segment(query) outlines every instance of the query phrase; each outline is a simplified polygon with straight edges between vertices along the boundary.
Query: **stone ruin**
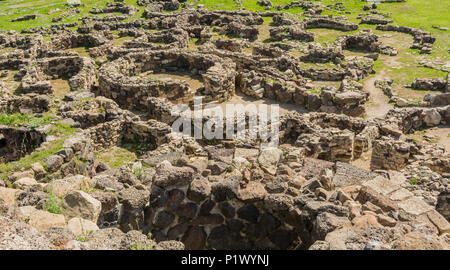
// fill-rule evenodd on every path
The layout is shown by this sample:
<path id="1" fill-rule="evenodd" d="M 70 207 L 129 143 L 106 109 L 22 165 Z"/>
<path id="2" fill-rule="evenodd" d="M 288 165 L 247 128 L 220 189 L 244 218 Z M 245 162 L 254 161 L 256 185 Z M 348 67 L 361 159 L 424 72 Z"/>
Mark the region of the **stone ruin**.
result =
<path id="1" fill-rule="evenodd" d="M 411 85 L 411 88 L 415 89 L 424 90 L 429 90 L 438 91 L 449 92 L 450 90 L 449 79 L 445 80 L 442 78 L 416 78 Z"/>
<path id="2" fill-rule="evenodd" d="M 149 34 L 145 32 L 141 34 L 133 34 L 136 38 L 132 40 L 126 41 L 124 43 L 125 48 L 146 48 L 154 50 L 165 50 L 175 48 L 184 48 L 188 45 L 190 38 L 189 33 L 183 30 L 175 29 L 177 30 L 166 30 L 154 33 Z M 124 36 L 129 33 L 120 32 L 119 35 Z"/>
<path id="3" fill-rule="evenodd" d="M 96 79 L 96 75 L 94 63 L 91 59 L 77 56 L 67 56 L 65 57 L 55 57 L 42 59 L 32 63 L 23 69 L 23 75 L 21 85 L 21 91 L 24 93 L 29 93 L 48 94 L 53 92 L 49 79 L 58 78 L 69 76 L 69 84 L 72 91 L 84 90 L 89 91 Z"/>
<path id="4" fill-rule="evenodd" d="M 344 31 L 353 31 L 358 29 L 358 25 L 353 23 L 349 21 L 344 17 L 334 17 L 330 15 L 331 16 L 316 16 L 312 18 L 309 18 L 303 21 L 302 24 L 305 29 L 319 28 L 323 28 L 339 30 Z"/>
<path id="5" fill-rule="evenodd" d="M 431 34 L 421 29 L 414 28 L 394 25 L 379 25 L 375 28 L 378 30 L 385 31 L 391 31 L 400 32 L 412 35 L 414 39 L 414 42 L 410 49 L 419 49 L 419 52 L 423 54 L 430 54 L 432 50 L 433 45 L 435 41 L 435 38 L 431 36 Z"/>
<path id="6" fill-rule="evenodd" d="M 93 14 L 110 13 L 118 12 L 130 16 L 134 15 L 136 13 L 136 9 L 137 8 L 132 5 L 125 5 L 124 3 L 116 2 L 107 2 L 106 7 L 98 9 L 99 8 L 94 8 L 90 11 L 89 12 Z"/>
<path id="7" fill-rule="evenodd" d="M 189 102 L 196 93 L 202 93 L 205 97 L 205 102 L 216 101 L 221 102 L 230 98 L 234 93 L 235 67 L 234 63 L 226 59 L 221 59 L 213 55 L 207 55 L 189 52 L 181 50 L 171 50 L 167 51 L 152 51 L 148 53 L 140 53 L 130 54 L 121 59 L 114 61 L 103 66 L 99 72 L 99 94 L 113 99 L 129 108 L 136 108 L 144 110 L 147 106 L 146 102 L 146 98 L 155 96 L 164 97 L 174 101 L 180 101 Z M 194 75 L 201 75 L 204 86 L 200 89 L 191 89 L 186 82 L 177 80 L 157 80 L 135 77 L 136 74 L 150 71 L 155 73 L 169 71 L 173 72 L 181 70 L 188 72 Z"/>
<path id="8" fill-rule="evenodd" d="M 272 40 L 277 41 L 282 41 L 287 39 L 292 40 L 296 40 L 300 41 L 309 42 L 314 41 L 314 37 L 313 33 L 305 31 L 301 26 L 302 25 L 293 25 L 291 26 L 286 26 L 274 27 L 270 29 L 270 36 Z"/>
<path id="9" fill-rule="evenodd" d="M 3 163 L 15 161 L 33 152 L 37 148 L 44 142 L 46 137 L 45 133 L 35 129 L 27 128 L 29 127 L 14 128 L 2 125 L 0 127 L 0 161 Z"/>
<path id="10" fill-rule="evenodd" d="M 56 108 L 58 118 L 81 130 L 64 140 L 62 149 L 29 168 L 6 176 L 19 191 L 11 204 L 27 214 L 30 222 L 43 230 L 48 228 L 33 219 L 33 215 L 46 200 L 46 193 L 25 188 L 30 178 L 42 182 L 42 191 L 56 192 L 63 200 L 65 212 L 59 225 L 66 226 L 65 218 L 70 218 L 69 224 L 79 213 L 83 222 L 91 221 L 94 230 L 84 244 L 72 239 L 78 249 L 109 248 L 108 243 L 99 246 L 94 239 L 106 233 L 130 246 L 124 239 L 150 241 L 140 231 L 151 234 L 156 242 L 189 249 L 396 249 L 406 245 L 409 238 L 420 239 L 439 249 L 448 248 L 445 236 L 448 231 L 448 180 L 450 157 L 443 148 L 416 142 L 404 136 L 416 130 L 437 126 L 450 121 L 450 108 L 442 96 L 448 94 L 448 80 L 415 79 L 412 87 L 445 92 L 425 97 L 435 108 L 395 108 L 383 118 L 363 119 L 369 94 L 358 81 L 374 73 L 374 55 L 350 57 L 344 55 L 344 50 L 395 55 L 397 50 L 379 43 L 378 36 L 369 31 L 341 36 L 332 44 L 303 43 L 314 41 L 314 35 L 306 29 L 321 28 L 354 31 L 360 27 L 342 17 L 321 16 L 322 6 L 308 1 L 295 1 L 278 8 L 304 7 L 307 17 L 303 22 L 277 12 L 215 11 L 185 8 L 173 13 L 161 12 L 180 9 L 180 1 L 139 0 L 138 4 L 146 7 L 142 20 L 128 19 L 137 10 L 120 2 L 109 3 L 106 7 L 90 11 L 94 14 L 119 12 L 123 15 L 94 16 L 83 18 L 76 32 L 63 25 L 45 29 L 28 29 L 35 35 L 0 34 L 0 48 L 12 48 L 10 52 L 0 55 L 0 69 L 17 70 L 16 80 L 20 85 L 21 95 L 11 95 L 5 85 L 0 104 L 0 112 L 46 113 Z M 194 95 L 202 95 L 206 103 L 221 103 L 229 100 L 237 93 L 253 98 L 293 105 L 311 112 L 290 112 L 281 116 L 279 123 L 281 130 L 279 147 L 263 149 L 258 140 L 196 140 L 190 137 L 174 138 L 170 126 L 176 118 L 172 114 L 172 104 L 191 103 Z M 46 130 L 0 126 L 0 162 L 17 160 L 31 153 L 44 143 L 51 143 Z M 111 168 L 96 157 L 95 152 L 126 143 L 144 145 L 143 153 L 133 165 Z M 422 52 L 430 51 L 434 38 L 418 29 L 379 24 L 378 30 L 407 32 L 413 35 Z M 71 90 L 61 100 L 54 99 L 50 79 L 67 78 Z M 255 42 L 261 35 L 259 28 L 264 22 L 263 17 L 273 17 L 273 24 L 269 26 L 270 44 Z M 171 78 L 160 79 L 159 74 L 170 74 L 198 79 L 200 86 L 192 88 L 187 80 Z M 389 96 L 396 97 L 391 88 L 392 81 L 385 80 L 375 83 Z M 301 68 L 298 62 L 329 64 L 334 68 Z M 315 81 L 336 81 L 339 86 L 320 87 L 319 91 L 310 84 Z M 378 16 L 362 17 L 362 23 L 385 24 Z M 77 202 L 96 204 L 86 212 L 77 213 Z M 89 48 L 89 58 L 67 50 L 79 47 Z M 119 45 L 112 43 L 116 36 L 133 38 Z M 367 170 L 351 165 L 366 160 Z M 0 192 L 12 192 L 4 184 L 0 179 Z M 430 232 L 418 231 L 416 224 L 424 224 Z M 199 40 L 195 50 L 188 49 L 194 38 Z M 326 8 L 344 11 L 341 3 Z M 51 34 L 52 42 L 45 42 L 42 35 Z M 213 39 L 214 34 L 225 35 L 228 39 Z M 302 56 L 293 56 L 291 52 L 300 48 Z M 271 6 L 270 1 L 259 1 L 263 6 Z M 91 194 L 81 191 L 95 189 Z"/>
<path id="11" fill-rule="evenodd" d="M 396 93 L 392 91 L 392 86 L 393 81 L 383 82 L 379 82 L 376 86 L 382 89 L 385 94 L 389 97 L 391 102 L 395 102 L 399 107 L 426 107 L 445 106 L 450 104 L 450 96 L 449 92 L 450 86 L 450 80 L 447 75 L 447 79 L 439 78 L 416 78 L 409 87 L 409 85 L 405 86 L 406 87 L 418 90 L 436 91 L 438 93 L 429 93 L 424 96 L 423 100 L 419 100 L 405 99 L 398 97 Z"/>
<path id="12" fill-rule="evenodd" d="M 389 46 L 380 44 L 382 43 L 378 41 L 378 36 L 374 34 L 370 31 L 363 31 L 358 35 L 345 35 L 338 38 L 335 42 L 336 46 L 340 46 L 342 49 L 375 52 L 388 55 L 393 56 L 397 55 L 397 51 L 393 48 Z"/>

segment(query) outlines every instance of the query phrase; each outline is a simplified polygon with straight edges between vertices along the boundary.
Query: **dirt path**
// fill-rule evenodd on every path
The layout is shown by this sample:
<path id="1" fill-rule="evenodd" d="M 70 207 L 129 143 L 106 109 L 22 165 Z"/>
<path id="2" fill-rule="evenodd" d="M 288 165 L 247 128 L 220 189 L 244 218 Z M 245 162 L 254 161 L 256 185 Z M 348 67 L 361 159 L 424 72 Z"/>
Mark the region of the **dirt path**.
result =
<path id="1" fill-rule="evenodd" d="M 364 82 L 364 89 L 370 93 L 369 99 L 370 103 L 366 108 L 366 115 L 370 118 L 383 118 L 387 113 L 391 109 L 395 107 L 387 102 L 387 97 L 381 89 L 375 87 L 375 82 L 376 80 L 385 78 L 384 71 L 381 71 L 380 73 Z"/>
<path id="2" fill-rule="evenodd" d="M 371 119 L 376 118 L 382 118 L 386 115 L 389 110 L 394 108 L 394 106 L 388 103 L 388 98 L 381 89 L 375 87 L 375 81 L 383 79 L 389 77 L 385 72 L 385 68 L 383 68 L 373 77 L 367 80 L 363 83 L 364 87 L 370 94 L 369 98 L 370 102 L 366 108 L 366 113 L 367 117 Z M 390 67 L 394 67 L 402 65 L 397 61 L 398 56 L 380 56 L 382 58 L 377 61 L 383 61 L 386 66 Z"/>

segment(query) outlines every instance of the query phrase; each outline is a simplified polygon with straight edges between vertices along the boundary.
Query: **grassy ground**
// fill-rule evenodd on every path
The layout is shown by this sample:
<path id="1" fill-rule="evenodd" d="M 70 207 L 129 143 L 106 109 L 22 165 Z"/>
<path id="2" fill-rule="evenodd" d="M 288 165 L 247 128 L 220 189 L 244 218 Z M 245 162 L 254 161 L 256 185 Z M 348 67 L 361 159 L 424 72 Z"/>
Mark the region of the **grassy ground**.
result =
<path id="1" fill-rule="evenodd" d="M 27 28 L 40 27 L 45 27 L 53 24 L 52 19 L 57 17 L 63 13 L 69 10 L 65 0 L 7 0 L 0 2 L 0 30 L 15 30 L 20 31 Z M 65 23 L 74 22 L 78 21 L 78 19 L 89 15 L 90 10 L 95 7 L 99 8 L 104 6 L 109 0 L 82 0 L 82 6 L 79 7 L 81 12 L 75 16 L 63 18 L 62 22 Z M 11 22 L 12 18 L 23 16 L 28 14 L 36 14 L 37 18 L 34 20 L 18 22 Z M 136 5 L 136 0 L 126 0 L 125 3 Z M 137 15 L 141 15 L 144 9 L 142 9 Z M 102 16 L 100 14 L 95 16 Z"/>
<path id="2" fill-rule="evenodd" d="M 115 146 L 112 147 L 104 150 L 100 152 L 96 153 L 96 160 L 103 162 L 113 168 L 117 168 L 120 167 L 136 160 L 136 154 L 124 148 L 123 148 Z"/>

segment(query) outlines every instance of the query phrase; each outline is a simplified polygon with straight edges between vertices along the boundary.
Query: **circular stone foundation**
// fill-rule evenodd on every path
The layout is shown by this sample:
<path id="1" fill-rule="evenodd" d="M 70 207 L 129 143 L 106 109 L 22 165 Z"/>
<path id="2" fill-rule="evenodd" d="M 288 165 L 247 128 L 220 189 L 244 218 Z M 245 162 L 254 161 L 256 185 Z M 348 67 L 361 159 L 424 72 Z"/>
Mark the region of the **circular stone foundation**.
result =
<path id="1" fill-rule="evenodd" d="M 164 97 L 173 102 L 182 102 L 187 103 L 191 101 L 194 95 L 200 95 L 204 97 L 204 102 L 222 102 L 228 100 L 235 92 L 236 65 L 230 60 L 213 55 L 181 50 L 169 50 L 165 51 L 155 51 L 132 53 L 102 66 L 99 72 L 99 87 L 98 94 L 113 99 L 121 105 L 131 109 L 137 109 L 146 110 L 148 97 Z M 175 73 L 177 72 L 188 73 L 195 77 L 201 76 L 203 86 L 197 89 L 192 89 L 187 81 L 177 78 L 172 78 L 168 74 L 166 79 L 159 75 L 157 79 L 153 76 L 139 76 L 144 73 Z"/>

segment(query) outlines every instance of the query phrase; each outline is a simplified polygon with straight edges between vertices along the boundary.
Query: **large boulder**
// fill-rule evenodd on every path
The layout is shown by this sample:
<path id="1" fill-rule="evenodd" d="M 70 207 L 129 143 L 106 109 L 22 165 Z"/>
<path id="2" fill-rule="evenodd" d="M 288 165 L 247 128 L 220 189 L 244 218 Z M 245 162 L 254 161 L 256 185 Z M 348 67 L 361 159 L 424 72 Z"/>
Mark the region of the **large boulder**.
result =
<path id="1" fill-rule="evenodd" d="M 22 189 L 35 185 L 39 184 L 38 183 L 34 178 L 26 177 L 24 178 L 22 178 L 14 182 L 14 187 L 17 188 Z"/>
<path id="2" fill-rule="evenodd" d="M 46 186 L 45 190 L 50 193 L 58 197 L 63 197 L 75 190 L 82 190 L 89 189 L 92 185 L 92 181 L 90 178 L 80 175 L 77 175 L 55 180 Z"/>
<path id="3" fill-rule="evenodd" d="M 44 163 L 45 163 L 49 172 L 56 172 L 61 166 L 64 162 L 64 158 L 58 155 L 53 155 L 49 157 L 45 159 L 44 158 Z"/>
<path id="4" fill-rule="evenodd" d="M 191 183 L 193 179 L 194 171 L 191 167 L 176 167 L 171 165 L 169 161 L 165 161 L 157 166 L 156 172 L 153 179 L 153 184 L 161 187 L 176 186 L 180 186 L 187 185 Z"/>
<path id="5" fill-rule="evenodd" d="M 63 204 L 63 209 L 64 207 L 63 214 L 69 218 L 78 217 L 89 220 L 96 223 L 101 211 L 101 202 L 95 199 L 88 194 L 82 191 L 76 190 L 78 191 L 73 191 L 64 197 Z"/>
<path id="6" fill-rule="evenodd" d="M 266 148 L 261 151 L 258 157 L 258 162 L 263 170 L 270 174 L 275 175 L 278 163 L 280 160 L 282 155 L 282 151 L 280 149 L 276 148 Z"/>
<path id="7" fill-rule="evenodd" d="M 442 119 L 442 118 L 439 112 L 435 109 L 428 109 L 430 110 L 426 110 L 422 113 L 424 121 L 427 126 L 434 126 L 439 125 Z"/>

